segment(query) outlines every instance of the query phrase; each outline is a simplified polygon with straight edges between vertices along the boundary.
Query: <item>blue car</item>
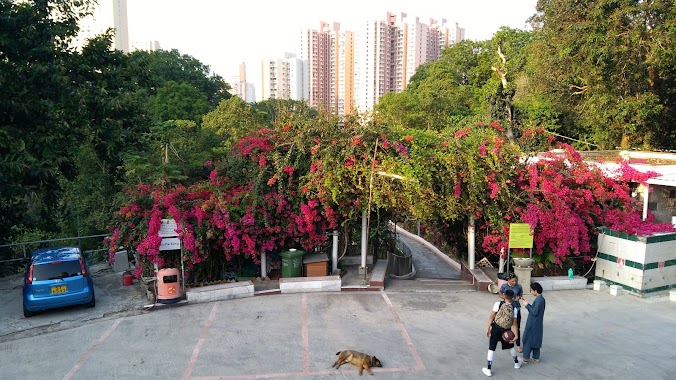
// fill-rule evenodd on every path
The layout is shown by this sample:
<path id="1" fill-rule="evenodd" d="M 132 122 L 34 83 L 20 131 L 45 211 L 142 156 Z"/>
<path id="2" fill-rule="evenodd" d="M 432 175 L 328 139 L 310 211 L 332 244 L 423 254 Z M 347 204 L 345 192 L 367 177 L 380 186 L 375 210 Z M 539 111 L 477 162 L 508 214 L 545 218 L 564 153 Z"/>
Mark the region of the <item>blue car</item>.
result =
<path id="1" fill-rule="evenodd" d="M 93 283 L 87 264 L 78 247 L 54 247 L 34 250 L 24 276 L 23 297 L 23 312 L 25 317 L 30 317 L 38 311 L 74 305 L 84 305 L 88 307 L 95 307 L 95 297 Z"/>

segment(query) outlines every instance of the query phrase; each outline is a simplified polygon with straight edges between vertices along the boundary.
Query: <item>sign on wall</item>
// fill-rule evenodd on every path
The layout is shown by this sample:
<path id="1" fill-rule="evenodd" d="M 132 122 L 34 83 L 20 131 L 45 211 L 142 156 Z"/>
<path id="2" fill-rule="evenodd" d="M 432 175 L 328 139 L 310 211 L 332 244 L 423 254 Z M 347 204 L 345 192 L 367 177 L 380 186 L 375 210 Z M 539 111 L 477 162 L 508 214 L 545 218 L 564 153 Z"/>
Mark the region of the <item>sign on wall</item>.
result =
<path id="1" fill-rule="evenodd" d="M 173 219 L 162 219 L 160 227 L 158 234 L 161 237 L 174 237 L 178 236 L 178 233 L 176 232 L 177 228 L 177 224 L 175 220 Z"/>
<path id="2" fill-rule="evenodd" d="M 170 238 L 163 238 L 159 248 L 160 251 L 167 250 L 177 250 L 181 249 L 180 241 L 178 237 L 172 237 Z"/>
<path id="3" fill-rule="evenodd" d="M 177 222 L 173 219 L 162 219 L 158 235 L 163 238 L 159 248 L 160 251 L 171 250 L 177 250 L 181 249 L 181 244 L 176 231 L 177 229 Z"/>

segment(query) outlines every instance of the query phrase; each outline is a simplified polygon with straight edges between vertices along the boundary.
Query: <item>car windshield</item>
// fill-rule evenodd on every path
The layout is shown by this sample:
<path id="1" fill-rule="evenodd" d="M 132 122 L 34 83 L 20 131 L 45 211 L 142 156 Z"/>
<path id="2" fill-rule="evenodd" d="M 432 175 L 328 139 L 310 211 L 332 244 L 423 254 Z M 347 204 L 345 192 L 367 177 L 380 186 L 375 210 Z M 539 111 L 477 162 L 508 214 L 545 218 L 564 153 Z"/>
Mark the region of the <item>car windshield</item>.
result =
<path id="1" fill-rule="evenodd" d="M 56 262 L 35 265 L 33 269 L 33 280 L 37 281 L 64 278 L 74 276 L 81 275 L 81 269 L 79 261 L 60 261 Z"/>

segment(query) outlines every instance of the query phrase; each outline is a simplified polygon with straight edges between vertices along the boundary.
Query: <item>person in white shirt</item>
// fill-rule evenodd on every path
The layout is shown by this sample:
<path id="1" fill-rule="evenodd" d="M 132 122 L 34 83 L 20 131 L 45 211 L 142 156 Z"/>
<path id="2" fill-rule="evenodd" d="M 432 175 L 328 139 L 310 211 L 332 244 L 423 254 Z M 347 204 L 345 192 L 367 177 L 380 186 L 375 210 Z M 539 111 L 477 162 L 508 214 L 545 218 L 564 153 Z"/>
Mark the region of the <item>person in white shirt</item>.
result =
<path id="1" fill-rule="evenodd" d="M 487 367 L 482 368 L 483 373 L 487 376 L 492 376 L 492 364 L 495 351 L 497 347 L 497 343 L 501 342 L 502 350 L 509 349 L 514 362 L 514 368 L 520 368 L 523 362 L 522 359 L 517 357 L 517 353 L 514 345 L 519 337 L 519 332 L 517 324 L 517 319 L 519 310 L 513 307 L 512 302 L 515 293 L 508 288 L 504 293 L 504 301 L 499 301 L 495 303 L 490 314 L 486 331 L 486 335 L 489 339 L 489 347 L 487 355 Z M 503 341 L 502 335 L 506 330 L 511 330 L 514 334 L 514 338 L 508 342 Z M 511 322 L 505 319 L 505 315 L 501 309 L 505 307 L 507 311 L 511 308 Z"/>

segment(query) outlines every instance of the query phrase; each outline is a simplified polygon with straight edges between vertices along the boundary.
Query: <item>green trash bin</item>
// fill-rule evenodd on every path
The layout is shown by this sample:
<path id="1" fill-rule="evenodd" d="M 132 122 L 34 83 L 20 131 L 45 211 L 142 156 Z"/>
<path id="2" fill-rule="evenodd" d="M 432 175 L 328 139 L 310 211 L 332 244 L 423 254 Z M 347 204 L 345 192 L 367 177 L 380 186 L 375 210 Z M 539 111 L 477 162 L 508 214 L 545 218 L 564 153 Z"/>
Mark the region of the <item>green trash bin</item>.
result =
<path id="1" fill-rule="evenodd" d="M 305 251 L 292 249 L 291 250 L 280 253 L 282 260 L 282 277 L 286 278 L 291 277 L 302 277 L 302 257 Z"/>

